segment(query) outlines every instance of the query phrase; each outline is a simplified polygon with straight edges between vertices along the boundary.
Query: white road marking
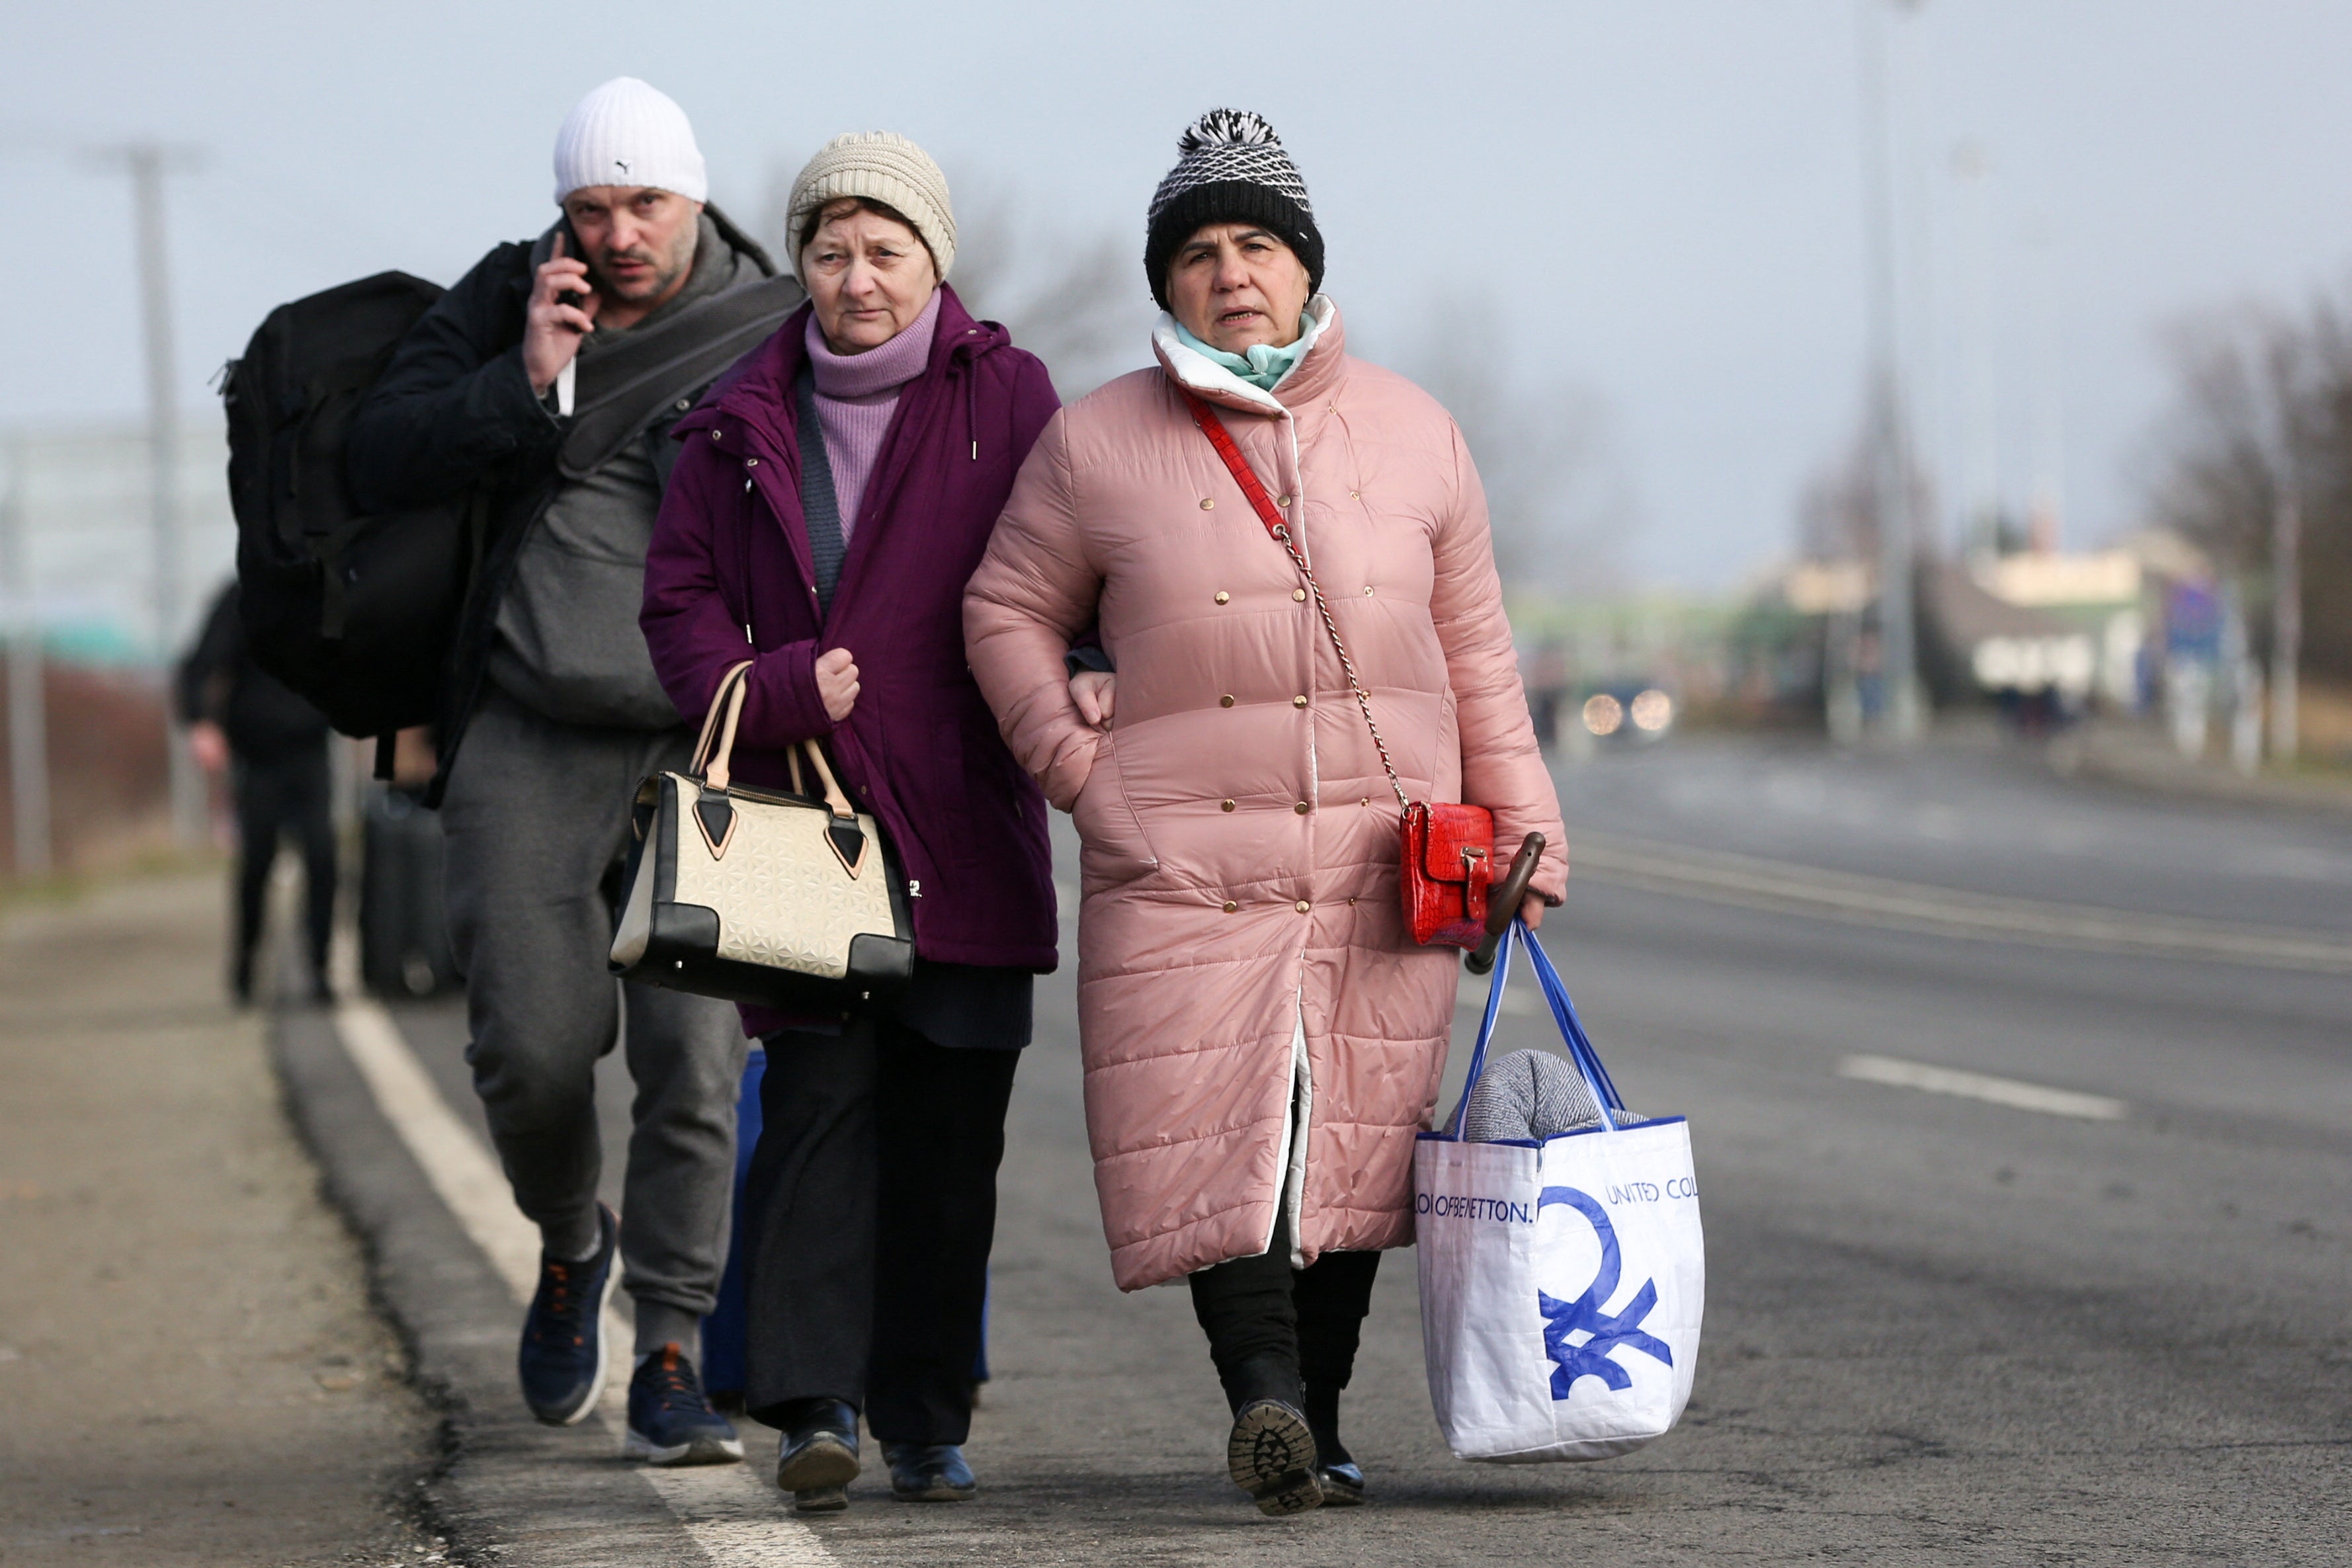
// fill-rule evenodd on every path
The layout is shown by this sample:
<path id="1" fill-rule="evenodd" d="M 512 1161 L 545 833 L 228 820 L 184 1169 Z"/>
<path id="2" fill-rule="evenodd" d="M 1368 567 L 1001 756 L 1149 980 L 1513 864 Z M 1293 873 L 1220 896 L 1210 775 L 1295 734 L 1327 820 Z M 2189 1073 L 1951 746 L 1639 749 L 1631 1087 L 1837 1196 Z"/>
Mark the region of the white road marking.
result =
<path id="1" fill-rule="evenodd" d="M 1844 1057 L 1838 1067 L 1839 1075 L 1878 1083 L 1968 1098 L 2042 1113 L 2093 1121 L 2121 1121 L 2128 1114 L 2128 1105 L 2123 1101 L 2015 1080 L 1864 1053 Z"/>
<path id="2" fill-rule="evenodd" d="M 398 1133 L 445 1205 L 485 1254 L 518 1300 L 527 1303 L 536 1284 L 540 1247 L 536 1228 L 515 1208 L 502 1169 L 480 1140 L 453 1112 L 387 1012 L 373 1000 L 358 999 L 339 1004 L 335 1019 L 344 1048 L 369 1087 L 380 1110 Z"/>
<path id="3" fill-rule="evenodd" d="M 503 1171 L 478 1136 L 456 1114 L 385 1009 L 370 999 L 340 1003 L 335 1015 L 339 1037 L 381 1109 L 446 1206 L 502 1277 L 519 1303 L 527 1304 L 536 1285 L 539 1252 L 537 1229 L 514 1207 Z M 783 1497 L 770 1485 L 761 1458 L 741 1464 L 684 1469 L 638 1468 L 714 1568 L 827 1568 L 837 1562 L 811 1528 L 783 1511 Z M 625 1426 L 629 1327 L 610 1311 L 604 1323 L 614 1366 L 596 1414 L 617 1450 Z"/>
<path id="4" fill-rule="evenodd" d="M 1974 894 L 1927 884 L 1832 872 L 1790 862 L 1580 831 L 1570 838 L 1573 874 L 1606 883 L 1637 887 L 1744 907 L 1959 937 L 2071 949 L 2189 957 L 2320 973 L 2352 974 L 2352 942 L 2333 934 L 2173 916 L 2152 916 L 2095 906 Z"/>

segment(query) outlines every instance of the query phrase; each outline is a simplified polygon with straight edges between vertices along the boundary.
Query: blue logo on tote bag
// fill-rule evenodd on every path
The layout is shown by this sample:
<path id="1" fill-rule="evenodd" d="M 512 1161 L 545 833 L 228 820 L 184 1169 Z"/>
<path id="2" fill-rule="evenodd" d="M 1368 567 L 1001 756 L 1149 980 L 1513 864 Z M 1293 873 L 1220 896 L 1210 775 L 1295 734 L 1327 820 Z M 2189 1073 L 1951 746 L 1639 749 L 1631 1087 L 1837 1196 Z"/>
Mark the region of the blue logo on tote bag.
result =
<path id="1" fill-rule="evenodd" d="M 1582 1191 L 1563 1186 L 1542 1189 L 1537 1211 L 1557 1203 L 1572 1206 L 1592 1225 L 1601 1247 L 1601 1260 L 1593 1282 L 1573 1301 L 1561 1301 L 1538 1291 L 1538 1305 L 1546 1322 L 1544 1337 L 1548 1356 L 1557 1364 L 1551 1376 L 1551 1398 L 1566 1401 L 1578 1377 L 1599 1377 L 1610 1390 L 1622 1391 L 1630 1386 L 1630 1375 L 1608 1356 L 1621 1344 L 1643 1353 L 1669 1366 L 1673 1364 L 1671 1347 L 1639 1327 L 1657 1301 L 1654 1280 L 1646 1281 L 1621 1313 L 1610 1314 L 1601 1309 L 1620 1285 L 1622 1255 L 1612 1225 L 1601 1206 Z M 1590 1336 L 1582 1344 L 1570 1344 L 1568 1336 L 1580 1331 Z"/>

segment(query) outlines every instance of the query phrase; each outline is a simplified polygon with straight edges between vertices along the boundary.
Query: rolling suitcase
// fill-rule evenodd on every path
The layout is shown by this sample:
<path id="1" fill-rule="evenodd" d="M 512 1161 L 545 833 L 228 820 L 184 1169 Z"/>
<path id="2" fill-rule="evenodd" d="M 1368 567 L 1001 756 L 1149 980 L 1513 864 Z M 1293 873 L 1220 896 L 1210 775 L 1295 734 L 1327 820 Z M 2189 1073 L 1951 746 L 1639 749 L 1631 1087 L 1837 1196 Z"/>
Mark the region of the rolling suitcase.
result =
<path id="1" fill-rule="evenodd" d="M 359 906 L 359 929 L 362 977 L 371 993 L 393 998 L 421 998 L 454 989 L 459 983 L 449 942 L 443 892 L 443 835 L 437 817 L 406 791 L 383 788 L 372 793 L 363 816 L 363 850 Z"/>

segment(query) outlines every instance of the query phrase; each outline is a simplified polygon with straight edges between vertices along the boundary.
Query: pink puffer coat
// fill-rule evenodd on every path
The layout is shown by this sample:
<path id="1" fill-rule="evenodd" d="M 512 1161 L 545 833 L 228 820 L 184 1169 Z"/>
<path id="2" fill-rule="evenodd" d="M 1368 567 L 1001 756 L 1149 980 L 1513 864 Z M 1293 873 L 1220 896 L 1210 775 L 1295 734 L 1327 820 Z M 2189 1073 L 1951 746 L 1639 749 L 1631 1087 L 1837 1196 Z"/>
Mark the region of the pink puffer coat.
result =
<path id="1" fill-rule="evenodd" d="M 1456 427 L 1440 405 L 1401 377 L 1347 357 L 1337 311 L 1318 296 L 1319 339 L 1272 396 L 1180 345 L 1165 319 L 1154 340 L 1161 367 L 1120 378 L 1054 417 L 1023 467 L 964 606 L 969 659 L 1013 753 L 1076 825 L 1083 842 L 1078 981 L 1088 1129 L 1116 1282 L 1131 1291 L 1267 1248 L 1279 1212 L 1290 1209 L 1295 1264 L 1328 1251 L 1409 1245 L 1412 1139 L 1430 1119 L 1450 1036 L 1459 953 L 1412 946 L 1397 906 L 1398 804 L 1310 598 L 1186 409 L 1171 380 L 1214 402 L 1261 479 L 1286 507 L 1361 675 L 1409 796 L 1490 806 L 1504 846 L 1540 830 L 1552 846 L 1536 886 L 1557 900 L 1566 875 L 1559 813 L 1517 681 L 1480 485 Z M 1108 734 L 1086 726 L 1068 695 L 1065 648 L 1092 623 L 1118 670 L 1115 723 Z M 1308 1134 L 1292 1137 L 1295 1103 Z"/>

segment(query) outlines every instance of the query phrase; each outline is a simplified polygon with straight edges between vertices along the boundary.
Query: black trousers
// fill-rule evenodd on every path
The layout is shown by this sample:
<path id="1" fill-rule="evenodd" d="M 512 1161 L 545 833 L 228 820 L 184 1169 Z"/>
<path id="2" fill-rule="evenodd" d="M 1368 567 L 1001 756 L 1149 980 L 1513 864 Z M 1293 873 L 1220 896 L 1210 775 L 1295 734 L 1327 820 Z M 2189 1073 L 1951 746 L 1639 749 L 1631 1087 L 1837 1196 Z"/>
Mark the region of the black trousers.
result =
<path id="1" fill-rule="evenodd" d="M 769 1038 L 761 1098 L 763 1123 L 746 1185 L 745 1234 L 750 1243 L 747 1409 L 771 1427 L 787 1424 L 794 1400 L 840 1398 L 861 1409 L 878 1441 L 959 1445 L 969 1437 L 972 1375 L 981 1346 L 1004 1120 L 1020 1051 L 941 1048 L 894 1022 L 864 1020 L 835 1036 L 785 1030 Z"/>
<path id="2" fill-rule="evenodd" d="M 308 956 L 314 978 L 325 975 L 337 881 L 337 854 L 331 816 L 331 770 L 324 747 L 280 758 L 238 762 L 233 788 L 240 843 L 237 882 L 236 975 L 247 977 L 263 927 L 268 883 L 282 833 L 291 831 L 300 848 L 306 877 Z"/>
<path id="3" fill-rule="evenodd" d="M 1188 1277 L 1197 1318 L 1209 1341 L 1212 1357 L 1231 1400 L 1238 1397 L 1238 1369 L 1256 1357 L 1269 1357 L 1286 1368 L 1295 1368 L 1310 1396 L 1320 1392 L 1335 1396 L 1349 1381 L 1381 1257 L 1378 1251 L 1325 1252 L 1305 1270 L 1292 1269 L 1287 1216 L 1276 1224 L 1272 1247 L 1263 1255 L 1230 1260 Z"/>

